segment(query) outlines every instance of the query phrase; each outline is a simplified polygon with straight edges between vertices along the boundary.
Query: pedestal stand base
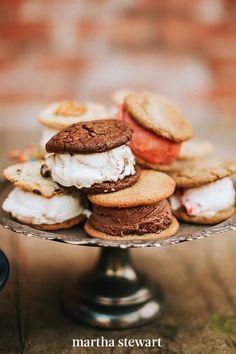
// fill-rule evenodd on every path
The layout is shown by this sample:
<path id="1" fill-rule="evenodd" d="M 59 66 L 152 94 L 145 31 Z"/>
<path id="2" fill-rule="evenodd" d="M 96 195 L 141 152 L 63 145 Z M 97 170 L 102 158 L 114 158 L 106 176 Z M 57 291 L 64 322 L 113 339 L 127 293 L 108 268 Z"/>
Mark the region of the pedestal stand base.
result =
<path id="1" fill-rule="evenodd" d="M 66 309 L 69 315 L 80 322 L 97 327 L 112 329 L 137 327 L 145 324 L 153 320 L 160 313 L 160 305 L 157 299 L 157 289 L 147 284 L 143 277 L 136 272 L 133 266 L 129 255 L 129 251 L 118 248 L 103 248 L 97 264 L 93 270 L 81 277 L 77 285 L 66 299 Z M 158 295 L 160 300 L 160 295 L 158 290 Z"/>

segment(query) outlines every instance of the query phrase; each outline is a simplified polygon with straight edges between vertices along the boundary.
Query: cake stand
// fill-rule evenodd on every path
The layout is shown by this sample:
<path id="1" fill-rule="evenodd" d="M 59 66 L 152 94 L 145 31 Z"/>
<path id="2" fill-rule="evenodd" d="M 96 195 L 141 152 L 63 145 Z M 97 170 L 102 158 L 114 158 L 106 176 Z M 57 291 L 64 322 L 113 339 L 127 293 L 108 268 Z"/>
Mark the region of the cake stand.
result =
<path id="1" fill-rule="evenodd" d="M 100 247 L 101 249 L 97 263 L 92 271 L 85 273 L 78 281 L 75 286 L 72 286 L 67 292 L 63 302 L 65 308 L 68 314 L 78 321 L 97 327 L 114 329 L 119 328 L 129 328 L 143 325 L 154 319 L 161 311 L 163 300 L 159 287 L 155 284 L 149 283 L 145 277 L 137 272 L 130 257 L 129 248 L 160 247 L 198 239 L 232 230 L 236 230 L 236 214 L 226 221 L 215 226 L 211 227 L 192 225 L 181 223 L 178 233 L 172 237 L 163 240 L 149 241 L 136 240 L 131 241 L 105 241 L 89 237 L 84 231 L 82 226 L 78 226 L 70 229 L 54 232 L 41 231 L 19 223 L 11 219 L 8 214 L 1 209 L 0 214 L 0 222 L 4 228 L 12 230 L 18 234 L 74 245 L 81 246 Z M 6 182 L 1 182 L 0 205 L 12 187 Z"/>

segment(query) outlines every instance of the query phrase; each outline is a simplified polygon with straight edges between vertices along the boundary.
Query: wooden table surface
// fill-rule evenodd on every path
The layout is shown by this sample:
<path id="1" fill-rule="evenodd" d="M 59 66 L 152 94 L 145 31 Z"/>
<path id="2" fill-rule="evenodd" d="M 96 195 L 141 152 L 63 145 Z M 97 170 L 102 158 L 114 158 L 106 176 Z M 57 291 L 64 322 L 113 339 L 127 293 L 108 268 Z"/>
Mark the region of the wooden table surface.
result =
<path id="1" fill-rule="evenodd" d="M 30 238 L 0 229 L 0 246 L 9 258 L 11 269 L 9 281 L 0 295 L 0 354 L 11 353 L 82 353 L 155 353 L 177 353 L 196 354 L 213 353 L 217 354 L 236 353 L 236 279 L 235 275 L 236 261 L 235 253 L 236 245 L 236 232 L 231 232 L 201 240 L 155 249 L 135 249 L 131 251 L 136 267 L 154 281 L 158 282 L 161 286 L 165 297 L 165 307 L 161 317 L 149 325 L 137 329 L 117 331 L 99 330 L 74 323 L 64 313 L 60 301 L 61 295 L 66 287 L 74 281 L 78 275 L 92 267 L 96 259 L 99 249 L 66 245 L 54 242 Z M 114 348 L 94 348 L 72 349 L 72 338 L 95 338 L 102 337 L 115 339 L 123 337 L 132 338 L 162 338 L 162 349 Z M 9 145 L 9 135 L 0 135 L 1 146 L 6 150 Z M 22 139 L 15 140 L 15 146 L 22 143 Z M 6 164 L 6 160 L 2 159 L 2 165 Z M 35 137 L 31 136 L 32 142 Z"/>

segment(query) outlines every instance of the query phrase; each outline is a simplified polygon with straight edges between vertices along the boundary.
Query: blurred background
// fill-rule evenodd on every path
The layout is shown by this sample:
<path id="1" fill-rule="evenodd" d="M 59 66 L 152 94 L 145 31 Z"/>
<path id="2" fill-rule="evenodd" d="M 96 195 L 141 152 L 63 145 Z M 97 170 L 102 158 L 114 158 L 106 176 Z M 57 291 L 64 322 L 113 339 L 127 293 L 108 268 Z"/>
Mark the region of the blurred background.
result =
<path id="1" fill-rule="evenodd" d="M 101 101 L 108 104 L 110 100 L 110 92 L 118 87 L 153 89 L 172 98 L 195 125 L 204 126 L 222 122 L 229 124 L 236 124 L 236 20 L 236 0 L 197 0 L 193 1 L 183 0 L 88 0 L 0 0 L 0 116 L 1 130 L 10 129 L 39 130 L 36 118 L 40 110 L 51 101 L 66 98 L 81 100 L 87 99 Z"/>

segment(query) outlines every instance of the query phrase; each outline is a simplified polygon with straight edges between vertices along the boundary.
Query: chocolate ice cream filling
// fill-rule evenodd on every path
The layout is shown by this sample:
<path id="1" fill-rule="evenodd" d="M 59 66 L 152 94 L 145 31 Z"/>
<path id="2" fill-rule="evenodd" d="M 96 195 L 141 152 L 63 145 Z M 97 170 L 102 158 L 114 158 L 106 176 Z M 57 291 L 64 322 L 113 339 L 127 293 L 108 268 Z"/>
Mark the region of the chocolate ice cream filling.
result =
<path id="1" fill-rule="evenodd" d="M 93 213 L 89 220 L 92 227 L 100 231 L 111 235 L 122 236 L 132 234 L 142 235 L 148 233 L 159 233 L 169 227 L 172 221 L 172 215 L 170 206 L 167 200 L 165 199 L 160 202 L 148 205 L 128 208 L 110 208 L 93 205 Z"/>

